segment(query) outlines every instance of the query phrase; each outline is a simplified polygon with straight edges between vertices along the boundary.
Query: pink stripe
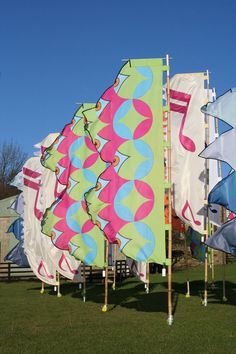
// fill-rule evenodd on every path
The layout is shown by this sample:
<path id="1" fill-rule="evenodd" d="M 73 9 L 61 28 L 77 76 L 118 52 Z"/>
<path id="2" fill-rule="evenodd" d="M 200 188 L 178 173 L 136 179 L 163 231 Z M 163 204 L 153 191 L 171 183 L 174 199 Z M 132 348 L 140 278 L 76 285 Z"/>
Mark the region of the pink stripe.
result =
<path id="1" fill-rule="evenodd" d="M 23 167 L 23 172 L 26 176 L 34 178 L 37 178 L 41 176 L 41 173 L 35 172 L 37 171 L 32 171 L 32 170 L 25 167 Z"/>
<path id="2" fill-rule="evenodd" d="M 33 189 L 37 191 L 38 189 L 39 191 L 40 183 L 37 183 L 29 180 L 25 178 L 24 179 L 24 185 Z"/>

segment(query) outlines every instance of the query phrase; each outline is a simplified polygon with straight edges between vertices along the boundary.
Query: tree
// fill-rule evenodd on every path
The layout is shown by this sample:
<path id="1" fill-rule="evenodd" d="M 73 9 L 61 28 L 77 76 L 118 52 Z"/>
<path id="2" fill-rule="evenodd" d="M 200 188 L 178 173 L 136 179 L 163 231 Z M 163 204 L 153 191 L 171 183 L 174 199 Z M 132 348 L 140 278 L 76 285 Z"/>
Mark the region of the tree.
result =
<path id="1" fill-rule="evenodd" d="M 27 157 L 27 154 L 23 152 L 22 148 L 17 144 L 12 141 L 0 143 L 0 199 L 17 194 L 17 189 L 9 185 L 9 184 L 13 179 L 20 171 Z"/>

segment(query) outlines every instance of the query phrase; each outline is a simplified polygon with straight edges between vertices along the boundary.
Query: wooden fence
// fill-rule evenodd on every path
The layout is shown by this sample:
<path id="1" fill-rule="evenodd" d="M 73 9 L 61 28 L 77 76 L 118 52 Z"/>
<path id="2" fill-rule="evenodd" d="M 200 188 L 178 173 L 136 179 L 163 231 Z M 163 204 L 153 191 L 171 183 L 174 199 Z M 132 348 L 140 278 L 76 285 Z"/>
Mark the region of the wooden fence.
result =
<path id="1" fill-rule="evenodd" d="M 38 279 L 30 268 L 26 268 L 20 267 L 12 263 L 0 263 L 0 281 L 7 281 L 25 279 Z M 85 275 L 87 280 L 91 282 L 94 281 L 103 281 L 103 269 L 95 267 L 89 266 L 85 266 Z M 116 263 L 116 280 L 120 281 L 130 275 L 129 269 L 127 265 L 125 260 L 117 260 Z M 109 266 L 108 269 L 108 275 L 110 279 L 114 276 L 114 272 L 113 268 Z M 83 266 L 81 271 L 83 275 Z"/>

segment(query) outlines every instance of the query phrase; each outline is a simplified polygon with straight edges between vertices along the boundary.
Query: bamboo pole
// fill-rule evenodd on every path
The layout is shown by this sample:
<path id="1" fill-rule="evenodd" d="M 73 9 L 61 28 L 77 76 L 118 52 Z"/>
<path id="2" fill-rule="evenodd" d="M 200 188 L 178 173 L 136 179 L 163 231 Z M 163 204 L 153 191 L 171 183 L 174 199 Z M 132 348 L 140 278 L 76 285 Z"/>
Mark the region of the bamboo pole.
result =
<path id="1" fill-rule="evenodd" d="M 60 273 L 59 272 L 55 272 L 57 273 L 58 284 L 57 289 L 57 297 L 62 297 L 62 294 L 60 292 Z"/>
<path id="2" fill-rule="evenodd" d="M 108 242 L 106 239 L 105 244 L 105 289 L 104 306 L 102 308 L 102 312 L 107 312 L 108 308 Z"/>
<path id="3" fill-rule="evenodd" d="M 149 294 L 150 290 L 150 264 L 148 263 L 146 263 L 146 281 L 147 279 L 146 284 L 146 294 Z"/>
<path id="4" fill-rule="evenodd" d="M 225 272 L 225 270 L 226 256 L 222 251 L 222 290 L 223 294 L 222 297 L 222 301 L 225 302 L 227 301 L 226 292 Z M 218 174 L 221 179 L 222 177 L 222 169 L 221 162 L 222 161 L 218 160 Z M 224 223 L 225 219 L 225 213 L 223 207 L 221 207 L 221 222 Z M 216 133 L 218 137 L 219 131 L 219 129 L 218 118 L 215 118 L 216 129 Z"/>
<path id="5" fill-rule="evenodd" d="M 41 283 L 41 288 L 40 293 L 43 294 L 45 290 L 44 286 L 44 282 Z"/>
<path id="6" fill-rule="evenodd" d="M 226 287 L 225 274 L 225 270 L 226 256 L 222 251 L 222 290 L 223 294 L 222 297 L 222 301 L 225 302 L 227 301 L 226 292 Z M 222 178 L 222 169 L 221 162 L 222 161 L 218 160 L 218 167 L 219 177 Z M 221 222 L 224 223 L 225 219 L 225 212 L 222 206 L 221 209 Z M 216 118 L 215 117 L 216 127 L 216 132 L 218 136 L 219 130 L 218 123 L 218 119 Z"/>
<path id="7" fill-rule="evenodd" d="M 205 199 L 206 199 L 204 223 L 205 235 L 205 242 L 208 238 L 209 230 L 209 214 L 208 210 L 207 201 L 209 185 L 209 164 L 208 159 L 206 159 L 205 164 Z M 206 308 L 207 305 L 208 297 L 208 248 L 206 245 L 205 252 L 205 256 L 204 269 L 205 273 L 204 280 L 204 295 L 203 304 Z M 209 145 L 209 116 L 205 115 L 205 127 L 206 144 Z M 207 98 L 209 102 L 209 72 L 207 69 L 206 81 L 207 79 Z"/>
<path id="8" fill-rule="evenodd" d="M 83 302 L 86 302 L 86 274 L 85 269 L 85 265 L 83 262 Z"/>
<path id="9" fill-rule="evenodd" d="M 167 164 L 168 164 L 167 168 L 168 174 L 168 181 L 171 185 L 171 133 L 170 110 L 170 81 L 169 60 L 169 56 L 167 53 L 166 57 L 167 73 L 167 104 L 168 108 L 167 115 L 167 140 L 169 143 Z M 168 231 L 168 258 L 170 262 L 170 265 L 168 265 L 168 319 L 167 321 L 169 325 L 173 325 L 173 319 L 172 292 L 172 228 L 170 227 Z M 168 215 L 169 223 L 171 226 L 172 222 L 172 214 L 171 187 L 169 187 L 168 192 Z"/>
<path id="10" fill-rule="evenodd" d="M 225 282 L 226 284 L 225 277 L 225 269 L 226 259 L 226 255 L 223 251 L 222 254 L 222 277 L 223 293 L 222 300 L 223 302 L 227 302 L 226 291 L 226 286 Z"/>
<path id="11" fill-rule="evenodd" d="M 211 288 L 214 289 L 215 289 L 215 268 L 214 253 L 214 249 L 211 249 Z"/>
<path id="12" fill-rule="evenodd" d="M 187 291 L 185 296 L 187 297 L 185 298 L 189 298 L 190 296 L 190 289 L 189 272 L 188 255 L 188 251 L 187 246 L 186 235 L 184 238 L 184 245 L 185 249 L 184 251 L 185 261 L 187 277 L 186 281 L 186 285 Z"/>
<path id="13" fill-rule="evenodd" d="M 117 251 L 117 247 L 115 243 L 113 246 L 114 250 L 113 259 L 113 280 L 112 289 L 115 290 L 116 288 L 116 265 Z"/>

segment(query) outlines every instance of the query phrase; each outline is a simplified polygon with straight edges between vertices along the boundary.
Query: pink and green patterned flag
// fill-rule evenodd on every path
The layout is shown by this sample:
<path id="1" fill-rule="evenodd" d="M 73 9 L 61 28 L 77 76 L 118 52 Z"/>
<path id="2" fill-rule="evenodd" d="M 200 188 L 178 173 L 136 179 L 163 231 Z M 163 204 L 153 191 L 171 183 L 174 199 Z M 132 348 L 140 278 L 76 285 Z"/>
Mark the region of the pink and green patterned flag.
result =
<path id="1" fill-rule="evenodd" d="M 170 263 L 166 256 L 164 202 L 165 185 L 164 180 L 163 104 L 162 99 L 162 91 L 163 73 L 166 69 L 161 59 L 146 59 L 142 60 L 131 60 L 123 66 L 114 84 L 102 95 L 95 108 L 88 109 L 83 112 L 87 122 L 87 130 L 102 159 L 107 164 L 107 168 L 99 177 L 96 188 L 90 191 L 86 196 L 89 212 L 94 223 L 98 224 L 110 242 L 118 242 L 123 253 L 134 260 L 166 264 Z"/>
<path id="2" fill-rule="evenodd" d="M 42 231 L 47 235 L 51 236 L 54 245 L 60 249 L 67 250 L 77 259 L 81 260 L 86 264 L 104 267 L 104 237 L 102 232 L 97 225 L 93 224 L 87 212 L 87 208 L 85 200 L 85 194 L 96 185 L 98 176 L 105 168 L 105 164 L 100 158 L 98 152 L 88 136 L 86 136 L 84 129 L 84 118 L 82 114 L 83 110 L 95 106 L 91 104 L 85 104 L 80 107 L 70 124 L 66 125 L 62 132 L 53 144 L 49 148 L 44 151 L 41 161 L 43 165 L 56 173 L 58 181 L 66 187 L 59 195 L 50 208 L 46 211 L 42 225 Z"/>

